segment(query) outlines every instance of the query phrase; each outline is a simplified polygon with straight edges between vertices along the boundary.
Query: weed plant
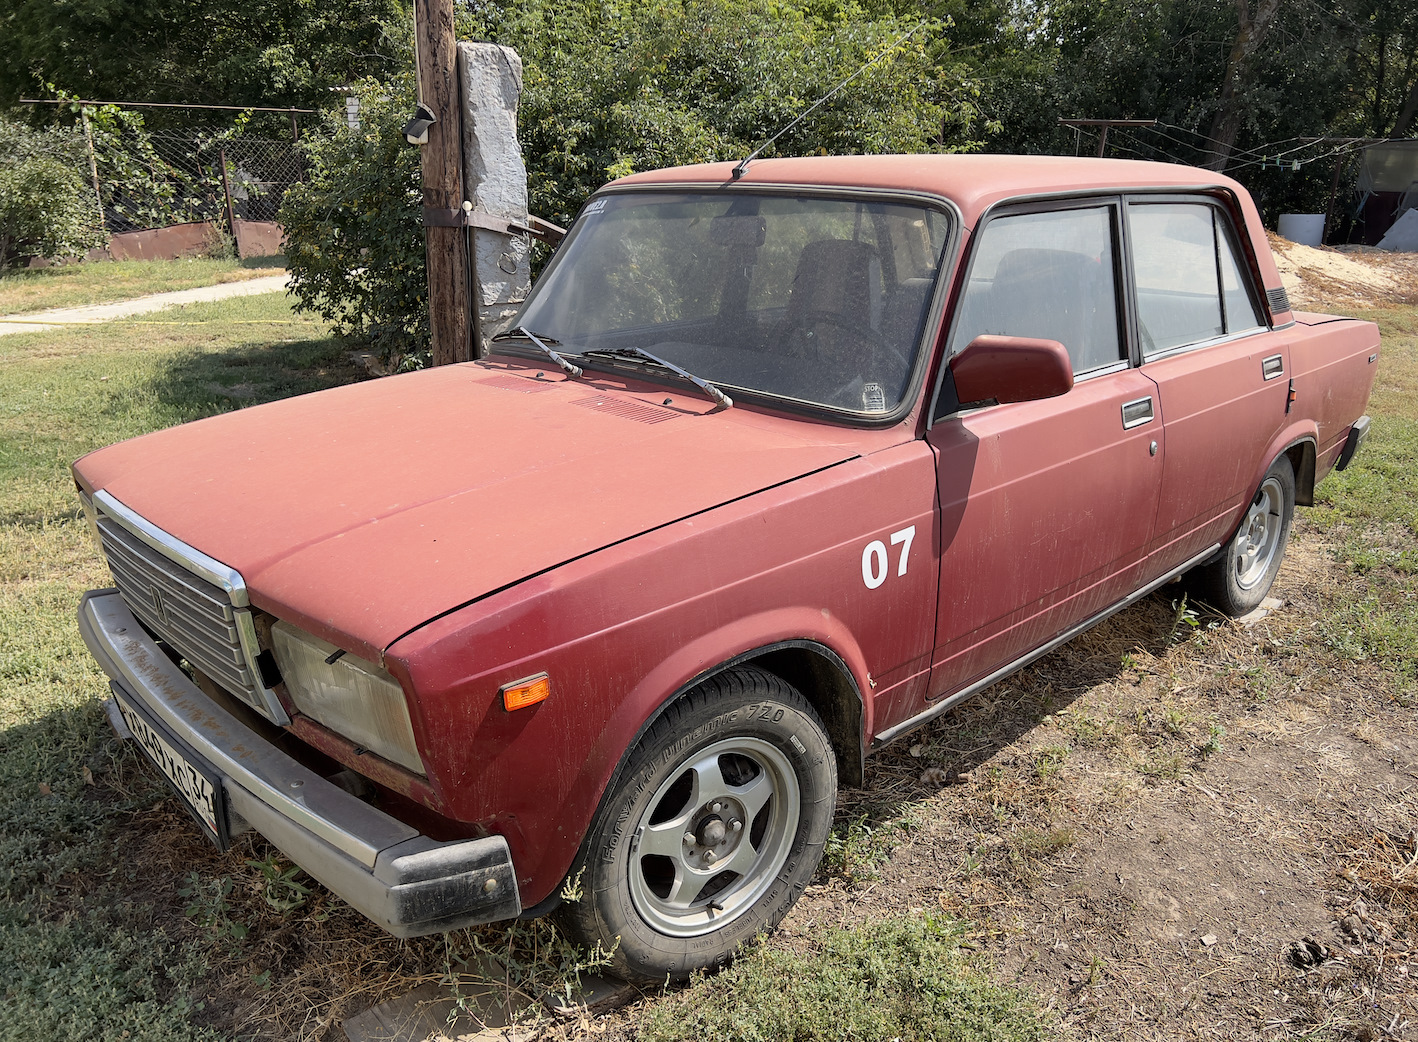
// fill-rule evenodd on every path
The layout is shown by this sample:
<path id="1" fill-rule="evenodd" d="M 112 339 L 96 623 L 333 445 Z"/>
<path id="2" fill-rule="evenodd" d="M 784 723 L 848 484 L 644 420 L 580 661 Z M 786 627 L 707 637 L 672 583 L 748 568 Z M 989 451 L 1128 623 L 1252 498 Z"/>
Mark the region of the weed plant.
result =
<path id="1" fill-rule="evenodd" d="M 759 945 L 718 976 L 697 978 L 688 988 L 658 1004 L 644 1021 L 640 1037 L 645 1042 L 674 1042 L 713 1039 L 723 1042 L 813 1042 L 844 1039 L 930 1039 L 936 1042 L 1023 1042 L 1053 1037 L 1042 1015 L 1021 992 L 992 983 L 985 968 L 965 955 L 959 925 L 927 917 L 913 920 L 886 919 L 853 929 L 834 928 L 813 937 L 805 950 Z"/>

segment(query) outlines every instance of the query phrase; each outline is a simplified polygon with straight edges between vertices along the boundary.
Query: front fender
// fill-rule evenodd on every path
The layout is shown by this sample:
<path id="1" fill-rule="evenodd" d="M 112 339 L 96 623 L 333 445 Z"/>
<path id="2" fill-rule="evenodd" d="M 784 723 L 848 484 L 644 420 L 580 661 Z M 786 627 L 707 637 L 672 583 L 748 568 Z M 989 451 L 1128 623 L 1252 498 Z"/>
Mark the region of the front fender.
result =
<path id="1" fill-rule="evenodd" d="M 819 644 L 843 663 L 864 702 L 860 724 L 870 731 L 876 718 L 870 691 L 880 698 L 929 661 L 937 580 L 933 462 L 923 445 L 914 443 L 803 478 L 569 563 L 444 617 L 393 644 L 385 663 L 415 696 L 409 706 L 439 813 L 508 837 L 526 903 L 535 905 L 554 890 L 568 868 L 612 777 L 648 721 L 675 694 L 739 657 L 783 641 Z M 909 526 L 921 534 L 911 543 L 896 543 L 889 583 L 864 585 L 862 549 Z M 542 671 L 551 677 L 551 697 L 531 708 L 509 713 L 500 706 L 499 688 Z"/>
<path id="2" fill-rule="evenodd" d="M 593 758 L 587 765 L 590 776 L 612 777 L 603 767 L 608 762 L 617 767 L 624 756 L 616 750 L 628 751 L 665 704 L 719 672 L 775 647 L 801 642 L 817 645 L 834 654 L 848 668 L 862 704 L 863 735 L 873 733 L 873 702 L 860 696 L 870 688 L 871 680 L 863 653 L 853 633 L 825 608 L 794 606 L 747 616 L 720 627 L 678 649 L 644 677 L 607 722 Z"/>

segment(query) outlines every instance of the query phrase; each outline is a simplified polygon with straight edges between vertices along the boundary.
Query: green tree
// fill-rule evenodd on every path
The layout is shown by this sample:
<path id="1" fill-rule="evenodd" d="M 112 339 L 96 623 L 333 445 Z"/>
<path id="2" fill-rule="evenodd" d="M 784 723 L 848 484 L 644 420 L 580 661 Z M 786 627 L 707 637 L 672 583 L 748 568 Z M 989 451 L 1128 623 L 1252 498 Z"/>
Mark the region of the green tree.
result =
<path id="1" fill-rule="evenodd" d="M 398 53 L 386 36 L 385 25 L 398 20 L 407 9 L 404 0 L 340 0 L 331 4 L 308 0 L 249 0 L 240 4 L 208 0 L 11 0 L 0 8 L 0 35 L 6 42 L 0 61 L 0 106 L 24 96 L 42 96 L 47 83 L 74 95 L 97 100 L 322 107 L 329 103 L 328 89 L 368 75 L 383 77 L 395 72 Z"/>
<path id="2" fill-rule="evenodd" d="M 39 131 L 0 116 L 0 271 L 30 256 L 69 257 L 82 255 L 87 249 L 105 242 L 91 185 L 86 178 L 87 164 L 81 139 L 59 130 Z"/>
<path id="3" fill-rule="evenodd" d="M 606 180 L 638 170 L 718 159 L 741 159 L 873 57 L 880 60 L 780 141 L 766 155 L 973 149 L 987 125 L 978 108 L 978 86 L 950 53 L 948 19 L 899 18 L 835 0 L 758 4 L 745 0 L 610 0 L 569 4 L 532 2 L 460 7 L 459 37 L 490 39 L 516 47 L 524 61 L 524 90 L 519 121 L 533 213 L 565 224 Z M 417 151 L 403 145 L 399 128 L 414 103 L 410 77 L 403 73 L 384 88 L 370 81 L 362 89 L 361 129 L 352 132 L 334 115 L 307 139 L 309 183 L 291 189 L 283 207 L 287 263 L 300 304 L 332 320 L 340 333 L 366 340 L 386 356 L 421 358 L 429 340 Z"/>
<path id="4" fill-rule="evenodd" d="M 981 105 L 1001 126 L 986 144 L 995 151 L 1092 153 L 1097 139 L 1086 133 L 1076 147 L 1073 131 L 1056 126 L 1058 117 L 1157 118 L 1157 130 L 1113 131 L 1108 154 L 1202 165 L 1224 163 L 1224 171 L 1244 181 L 1270 217 L 1286 210 L 1317 211 L 1326 208 L 1336 166 L 1349 163 L 1349 149 L 1299 139 L 1326 136 L 1381 136 L 1411 129 L 1402 119 L 1417 86 L 1418 9 L 1408 0 L 1339 0 L 1322 6 L 1289 0 L 1241 8 L 1235 0 L 1048 0 L 1005 7 L 998 16 L 1011 39 L 970 49 L 985 87 Z"/>
<path id="5" fill-rule="evenodd" d="M 674 164 L 743 158 L 874 57 L 889 53 L 781 139 L 765 155 L 969 150 L 978 147 L 987 123 L 978 106 L 980 86 L 950 48 L 951 20 L 862 6 L 849 0 L 779 0 L 768 4 L 744 0 L 608 0 L 574 3 L 527 0 L 467 8 L 459 35 L 509 44 L 521 53 L 526 71 L 519 129 L 528 158 L 532 209 L 552 219 L 570 219 L 590 192 L 612 177 Z"/>

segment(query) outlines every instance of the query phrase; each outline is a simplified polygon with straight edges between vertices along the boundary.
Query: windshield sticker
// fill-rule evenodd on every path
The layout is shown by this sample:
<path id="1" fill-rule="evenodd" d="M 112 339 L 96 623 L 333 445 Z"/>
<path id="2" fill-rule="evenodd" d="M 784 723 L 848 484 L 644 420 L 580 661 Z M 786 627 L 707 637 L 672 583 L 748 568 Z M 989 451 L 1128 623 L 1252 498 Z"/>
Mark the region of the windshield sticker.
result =
<path id="1" fill-rule="evenodd" d="M 603 212 L 607 203 L 607 199 L 597 199 L 589 203 L 585 209 L 583 216 L 591 216 Z"/>

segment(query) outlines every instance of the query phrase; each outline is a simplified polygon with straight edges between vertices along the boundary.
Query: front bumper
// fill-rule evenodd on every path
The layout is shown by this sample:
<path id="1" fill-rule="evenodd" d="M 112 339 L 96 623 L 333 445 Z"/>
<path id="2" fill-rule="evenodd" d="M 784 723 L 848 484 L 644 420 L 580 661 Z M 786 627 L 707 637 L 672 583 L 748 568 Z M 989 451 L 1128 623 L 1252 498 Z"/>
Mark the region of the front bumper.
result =
<path id="1" fill-rule="evenodd" d="M 337 895 L 394 936 L 411 937 L 516 917 L 522 909 L 509 849 L 503 836 L 440 843 L 364 802 L 281 752 L 201 691 L 170 659 L 136 620 L 115 589 L 85 593 L 79 608 L 79 628 L 88 647 L 110 679 L 116 697 L 141 713 L 218 778 L 227 807 Z"/>

